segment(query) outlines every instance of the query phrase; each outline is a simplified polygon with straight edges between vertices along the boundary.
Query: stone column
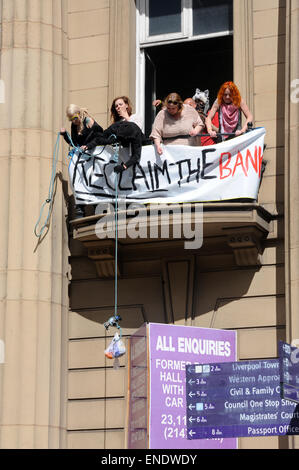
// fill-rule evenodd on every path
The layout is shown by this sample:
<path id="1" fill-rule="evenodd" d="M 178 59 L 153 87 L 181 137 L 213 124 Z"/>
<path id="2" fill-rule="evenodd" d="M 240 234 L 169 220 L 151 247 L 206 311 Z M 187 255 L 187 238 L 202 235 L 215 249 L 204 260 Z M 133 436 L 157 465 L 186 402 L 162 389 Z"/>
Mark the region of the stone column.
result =
<path id="1" fill-rule="evenodd" d="M 299 41 L 299 0 L 286 0 L 286 85 L 285 108 L 285 268 L 286 290 L 286 338 L 288 342 L 296 341 L 299 348 L 299 315 L 298 311 L 299 301 L 299 183 L 298 185 L 299 177 L 299 61 L 298 57 Z M 299 448 L 299 439 L 297 435 L 296 437 L 290 439 L 292 448 Z"/>
<path id="2" fill-rule="evenodd" d="M 48 196 L 52 164 L 53 149 L 57 134 L 64 120 L 66 77 L 66 0 L 2 0 L 0 4 L 1 32 L 1 78 L 5 85 L 5 102 L 0 105 L 0 159 L 1 165 L 0 180 L 0 246 L 0 338 L 5 343 L 5 363 L 0 365 L 0 448 L 57 448 L 65 446 L 66 427 L 65 406 L 66 351 L 67 283 L 66 274 L 68 270 L 67 233 L 65 219 L 66 208 L 61 181 L 57 180 L 55 199 L 49 230 L 42 240 L 38 240 L 34 234 L 34 228 L 42 204 Z M 66 174 L 61 151 L 56 171 Z"/>
<path id="3" fill-rule="evenodd" d="M 299 187 L 298 183 L 299 179 L 299 61 L 298 57 L 299 39 L 299 0 L 287 0 L 287 26 L 286 49 L 286 90 L 285 121 L 285 218 L 286 234 L 285 232 L 286 251 L 286 283 L 287 305 L 287 340 L 291 341 L 299 338 L 299 316 L 298 312 L 299 298 Z"/>
<path id="4" fill-rule="evenodd" d="M 108 99 L 108 109 L 116 96 L 125 95 L 129 96 L 133 103 L 135 102 L 136 70 L 136 8 L 134 0 L 110 0 L 110 27 L 109 50 L 109 76 Z"/>
<path id="5" fill-rule="evenodd" d="M 253 52 L 253 0 L 234 0 L 233 10 L 234 32 L 234 80 L 241 92 L 242 97 L 244 98 L 253 114 L 254 112 L 254 85 Z"/>

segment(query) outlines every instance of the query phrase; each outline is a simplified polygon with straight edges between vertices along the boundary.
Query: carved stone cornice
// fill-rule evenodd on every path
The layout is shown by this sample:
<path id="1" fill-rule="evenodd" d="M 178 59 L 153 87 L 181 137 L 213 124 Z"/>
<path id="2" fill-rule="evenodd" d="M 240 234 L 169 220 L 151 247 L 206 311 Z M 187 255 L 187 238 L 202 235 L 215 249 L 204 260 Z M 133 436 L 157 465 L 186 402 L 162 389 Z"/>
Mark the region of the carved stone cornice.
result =
<path id="1" fill-rule="evenodd" d="M 99 278 L 113 278 L 115 275 L 115 240 L 105 240 L 98 243 L 93 243 L 87 244 L 88 254 L 88 258 L 92 260 L 95 264 L 97 272 Z M 117 271 L 118 277 L 120 274 L 119 261 L 117 267 Z"/>
<path id="2" fill-rule="evenodd" d="M 240 228 L 232 229 L 225 229 L 227 236 L 227 244 L 232 248 L 234 255 L 235 261 L 237 266 L 257 266 L 261 265 L 262 242 L 265 237 L 265 233 L 255 227 L 245 227 L 241 229 Z"/>

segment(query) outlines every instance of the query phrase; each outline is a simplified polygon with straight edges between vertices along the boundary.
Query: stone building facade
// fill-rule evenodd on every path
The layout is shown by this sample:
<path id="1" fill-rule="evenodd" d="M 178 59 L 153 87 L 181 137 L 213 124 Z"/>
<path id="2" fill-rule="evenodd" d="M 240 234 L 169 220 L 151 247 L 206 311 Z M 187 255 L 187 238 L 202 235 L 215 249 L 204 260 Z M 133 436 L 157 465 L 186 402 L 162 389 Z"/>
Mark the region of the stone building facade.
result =
<path id="1" fill-rule="evenodd" d="M 185 37 L 164 36 L 157 44 L 143 34 L 147 24 L 147 1 L 126 0 L 1 0 L 0 5 L 1 37 L 0 49 L 1 97 L 0 109 L 1 170 L 0 339 L 5 347 L 5 361 L 0 366 L 0 448 L 126 448 L 127 357 L 122 357 L 120 368 L 115 370 L 103 352 L 111 337 L 102 325 L 114 310 L 113 241 L 100 241 L 95 234 L 96 216 L 88 212 L 83 220 L 72 220 L 72 197 L 69 187 L 65 143 L 60 150 L 50 222 L 42 238 L 35 237 L 34 228 L 41 206 L 47 197 L 53 159 L 53 150 L 58 130 L 65 124 L 65 109 L 68 102 L 87 107 L 104 128 L 109 124 L 109 106 L 115 96 L 131 96 L 136 111 L 146 115 L 147 80 L 159 75 L 146 73 L 150 60 L 163 61 L 164 46 L 185 47 L 190 61 L 197 50 L 204 54 L 201 41 L 208 40 L 213 54 L 225 43 L 230 52 L 227 72 L 238 85 L 254 116 L 255 124 L 267 130 L 265 158 L 267 163 L 257 201 L 253 203 L 204 204 L 204 245 L 199 251 L 184 250 L 181 240 L 125 240 L 120 244 L 119 273 L 119 312 L 123 319 L 123 333 L 126 338 L 146 321 L 236 330 L 238 334 L 238 359 L 276 358 L 279 339 L 292 341 L 299 337 L 298 293 L 299 281 L 298 150 L 299 98 L 299 0 L 233 0 L 233 30 L 222 36 L 193 37 L 188 28 L 188 15 L 192 2 L 184 1 Z M 298 438 L 240 438 L 239 448 L 299 448 Z M 172 85 L 171 74 L 166 79 Z"/>

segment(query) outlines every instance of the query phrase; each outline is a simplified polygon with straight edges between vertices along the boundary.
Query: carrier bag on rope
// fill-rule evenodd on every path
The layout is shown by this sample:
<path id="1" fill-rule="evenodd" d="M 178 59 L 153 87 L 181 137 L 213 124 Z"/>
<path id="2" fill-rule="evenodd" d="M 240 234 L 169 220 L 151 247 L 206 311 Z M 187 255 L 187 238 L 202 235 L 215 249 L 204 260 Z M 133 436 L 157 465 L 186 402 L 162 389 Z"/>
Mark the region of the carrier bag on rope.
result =
<path id="1" fill-rule="evenodd" d="M 126 353 L 126 349 L 123 341 L 119 335 L 117 331 L 113 338 L 108 347 L 105 351 L 105 356 L 110 359 L 115 359 L 120 357 Z"/>

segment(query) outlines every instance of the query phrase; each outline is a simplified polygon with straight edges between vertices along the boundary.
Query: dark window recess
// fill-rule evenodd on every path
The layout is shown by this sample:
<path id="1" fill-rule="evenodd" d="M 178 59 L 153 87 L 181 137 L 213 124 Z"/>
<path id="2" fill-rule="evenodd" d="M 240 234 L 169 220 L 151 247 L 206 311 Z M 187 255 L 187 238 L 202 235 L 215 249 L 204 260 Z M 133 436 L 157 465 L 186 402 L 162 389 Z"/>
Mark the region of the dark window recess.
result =
<path id="1" fill-rule="evenodd" d="M 193 35 L 211 34 L 226 31 L 233 31 L 233 0 L 193 0 Z"/>
<path id="2" fill-rule="evenodd" d="M 159 35 L 164 34 L 177 33 L 181 32 L 181 0 L 149 0 L 149 36 Z"/>
<path id="3" fill-rule="evenodd" d="M 189 42 L 176 43 L 159 46 L 154 46 L 146 49 L 145 108 L 145 131 L 148 136 L 150 134 L 153 120 L 156 113 L 152 106 L 152 101 L 155 96 L 160 99 L 164 99 L 170 92 L 176 92 L 180 94 L 183 100 L 194 95 L 196 87 L 202 90 L 210 89 L 210 107 L 216 98 L 218 90 L 223 82 L 229 80 L 233 80 L 233 35 L 216 38 L 213 38 Z"/>

